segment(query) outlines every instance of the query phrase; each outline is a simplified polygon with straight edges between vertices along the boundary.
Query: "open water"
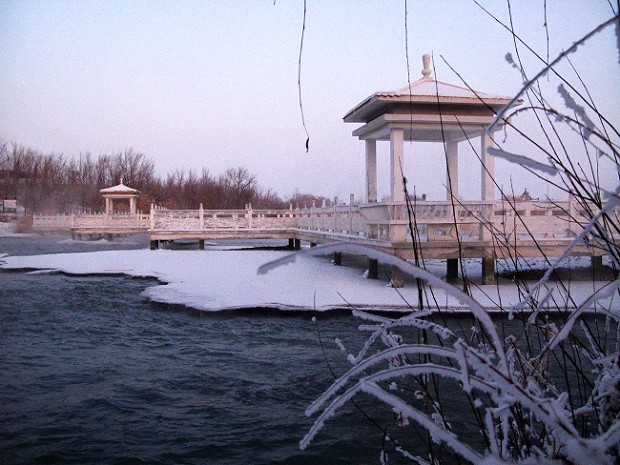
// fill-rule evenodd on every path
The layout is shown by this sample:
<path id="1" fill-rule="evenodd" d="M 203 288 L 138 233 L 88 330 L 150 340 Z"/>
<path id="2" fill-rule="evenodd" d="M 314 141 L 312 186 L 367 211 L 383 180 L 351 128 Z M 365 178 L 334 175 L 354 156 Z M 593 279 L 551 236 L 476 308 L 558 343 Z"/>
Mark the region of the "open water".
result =
<path id="1" fill-rule="evenodd" d="M 324 358 L 311 314 L 260 310 L 200 313 L 180 307 L 159 305 L 146 301 L 139 294 L 154 281 L 112 276 L 73 276 L 0 271 L 0 464 L 30 463 L 51 464 L 73 463 L 305 464 L 377 463 L 383 434 L 357 410 L 347 406 L 306 451 L 299 451 L 298 443 L 312 424 L 303 411 L 333 380 Z M 0 253 L 19 255 L 146 247 L 145 243 L 122 242 L 117 245 L 73 242 L 57 236 L 42 238 L 0 237 Z M 337 372 L 342 373 L 347 364 L 332 340 L 336 337 L 358 349 L 365 337 L 356 330 L 359 323 L 346 312 L 316 316 L 328 358 Z"/>
<path id="2" fill-rule="evenodd" d="M 181 307 L 150 303 L 139 294 L 154 281 L 117 276 L 80 276 L 0 271 L 0 464 L 134 464 L 377 464 L 383 444 L 383 429 L 397 435 L 393 412 L 365 397 L 355 397 L 359 409 L 349 404 L 325 426 L 306 451 L 299 451 L 298 443 L 313 423 L 303 412 L 333 381 L 330 367 L 340 375 L 350 366 L 334 341 L 337 336 L 353 353 L 360 349 L 368 334 L 357 330 L 361 321 L 342 311 L 319 314 L 271 311 L 265 309 L 204 313 Z M 15 255 L 137 248 L 147 248 L 146 240 L 130 239 L 113 243 L 75 242 L 59 236 L 37 237 L 0 237 L 0 252 Z M 463 400 L 444 398 L 446 405 L 457 413 L 460 431 L 478 435 L 473 420 L 459 413 Z M 473 322 L 462 315 L 447 323 L 468 331 Z M 503 321 L 501 327 L 517 333 L 520 324 Z M 411 463 L 391 452 L 390 463 Z M 424 437 L 415 426 L 406 433 Z"/>

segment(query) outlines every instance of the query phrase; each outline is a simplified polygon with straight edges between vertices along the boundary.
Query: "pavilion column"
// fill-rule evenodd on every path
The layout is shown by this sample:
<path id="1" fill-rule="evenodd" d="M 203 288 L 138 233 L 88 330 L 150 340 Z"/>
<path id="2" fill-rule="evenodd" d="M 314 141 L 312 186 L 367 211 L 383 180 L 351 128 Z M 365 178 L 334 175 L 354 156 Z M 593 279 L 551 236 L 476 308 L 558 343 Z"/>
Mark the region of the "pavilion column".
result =
<path id="1" fill-rule="evenodd" d="M 447 174 L 446 187 L 446 200 L 458 199 L 458 143 L 455 141 L 450 141 L 446 143 L 445 151 L 446 149 L 446 170 Z"/>
<path id="2" fill-rule="evenodd" d="M 493 138 L 484 130 L 481 135 L 481 152 L 482 168 L 481 177 L 481 193 L 482 201 L 491 202 L 495 200 L 494 171 L 494 157 L 487 153 L 487 149 L 493 145 Z M 495 281 L 495 257 L 491 256 L 484 256 L 482 259 L 482 278 L 483 284 L 493 284 Z M 492 229 L 493 229 L 491 208 L 486 224 L 481 223 L 480 238 L 483 242 L 493 240 L 493 236 Z"/>
<path id="3" fill-rule="evenodd" d="M 376 203 L 377 199 L 377 171 L 376 148 L 376 140 L 372 139 L 365 140 L 366 168 L 366 197 L 367 203 Z"/>
<path id="4" fill-rule="evenodd" d="M 481 158 L 482 162 L 481 175 L 481 200 L 486 201 L 493 201 L 495 198 L 494 191 L 495 193 L 494 176 L 494 157 L 487 153 L 487 149 L 493 145 L 493 141 L 490 135 L 483 131 L 481 135 Z"/>
<path id="5" fill-rule="evenodd" d="M 111 212 L 111 203 L 110 198 L 106 197 L 105 200 L 105 212 L 106 214 L 110 214 Z"/>
<path id="6" fill-rule="evenodd" d="M 131 197 L 130 200 L 130 214 L 134 215 L 135 213 L 136 215 L 136 199 L 135 197 Z"/>
<path id="7" fill-rule="evenodd" d="M 403 129 L 391 128 L 390 131 L 390 173 L 391 177 L 390 188 L 391 201 L 405 201 L 403 175 L 404 134 Z"/>

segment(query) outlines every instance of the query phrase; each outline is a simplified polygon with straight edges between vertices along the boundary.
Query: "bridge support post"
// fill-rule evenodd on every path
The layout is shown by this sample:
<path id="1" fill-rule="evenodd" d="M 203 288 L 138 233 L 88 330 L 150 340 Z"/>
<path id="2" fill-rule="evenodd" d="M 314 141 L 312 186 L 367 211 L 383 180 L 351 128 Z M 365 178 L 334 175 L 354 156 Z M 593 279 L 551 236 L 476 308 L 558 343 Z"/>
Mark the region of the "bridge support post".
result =
<path id="1" fill-rule="evenodd" d="M 591 264 L 593 271 L 597 271 L 602 269 L 603 265 L 602 256 L 596 256 L 592 255 L 591 258 Z"/>
<path id="2" fill-rule="evenodd" d="M 150 243 L 150 250 L 157 250 L 159 247 L 159 241 L 157 240 L 151 240 Z"/>
<path id="3" fill-rule="evenodd" d="M 294 250 L 300 250 L 301 248 L 301 240 L 299 239 L 294 239 L 294 244 L 293 246 Z"/>
<path id="4" fill-rule="evenodd" d="M 452 278 L 458 278 L 458 259 L 447 259 L 447 273 L 446 277 L 449 279 Z"/>
<path id="5" fill-rule="evenodd" d="M 394 266 L 392 266 L 391 281 L 392 287 L 396 288 L 400 288 L 404 287 L 404 278 L 402 273 L 400 269 Z"/>
<path id="6" fill-rule="evenodd" d="M 368 261 L 368 279 L 378 279 L 378 260 L 369 258 Z"/>
<path id="7" fill-rule="evenodd" d="M 294 249 L 295 244 L 294 243 L 295 239 L 293 238 L 289 238 L 288 241 L 288 246 L 290 249 Z"/>
<path id="8" fill-rule="evenodd" d="M 342 253 L 340 252 L 335 252 L 333 256 L 333 261 L 335 265 L 340 266 L 342 263 Z"/>
<path id="9" fill-rule="evenodd" d="M 482 259 L 482 284 L 495 284 L 496 280 L 495 275 L 495 259 L 486 257 Z"/>
<path id="10" fill-rule="evenodd" d="M 205 239 L 199 239 L 198 246 L 199 244 L 199 249 L 201 250 L 205 250 Z"/>

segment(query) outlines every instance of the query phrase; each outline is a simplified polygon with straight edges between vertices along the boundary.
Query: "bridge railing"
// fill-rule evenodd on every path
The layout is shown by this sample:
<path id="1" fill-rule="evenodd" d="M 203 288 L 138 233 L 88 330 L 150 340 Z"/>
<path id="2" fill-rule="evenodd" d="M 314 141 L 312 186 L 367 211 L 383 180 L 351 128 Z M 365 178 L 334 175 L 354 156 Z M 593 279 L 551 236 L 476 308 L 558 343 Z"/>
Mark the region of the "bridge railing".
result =
<path id="1" fill-rule="evenodd" d="M 69 231 L 73 227 L 74 215 L 62 215 L 33 215 L 33 230 L 38 231 Z"/>
<path id="2" fill-rule="evenodd" d="M 296 221 L 296 228 L 311 231 L 316 231 L 355 236 L 366 237 L 367 232 L 366 223 L 358 204 L 342 204 L 329 207 L 313 207 L 293 210 Z"/>
<path id="3" fill-rule="evenodd" d="M 249 208 L 244 210 L 205 210 L 201 209 L 195 210 L 152 210 L 150 226 L 152 230 L 184 231 L 214 229 L 272 229 L 295 228 L 295 216 L 292 210 L 268 210 L 264 209 L 256 210 Z"/>
<path id="4" fill-rule="evenodd" d="M 94 229 L 143 229 L 146 231 L 150 222 L 150 215 L 142 213 L 134 214 L 117 214 L 107 215 L 102 213 L 100 214 L 81 214 L 59 215 L 33 215 L 33 230 L 38 231 L 68 231 L 75 228 Z"/>
<path id="5" fill-rule="evenodd" d="M 423 241 L 447 241 L 456 240 L 458 234 L 462 242 L 487 240 L 496 237 L 506 241 L 536 239 L 569 239 L 579 233 L 587 222 L 587 215 L 576 202 L 562 201 L 463 201 L 453 204 L 448 201 L 437 201 L 417 200 L 412 203 L 410 212 L 404 202 L 385 202 L 361 205 L 353 202 L 320 207 L 280 209 L 264 209 L 214 210 L 195 209 L 183 210 L 169 210 L 152 208 L 150 215 L 141 213 L 134 215 L 115 214 L 111 215 L 98 214 L 33 216 L 33 229 L 39 231 L 69 230 L 75 228 L 93 229 L 104 228 L 117 230 L 141 228 L 145 230 L 187 231 L 217 229 L 297 229 L 364 238 L 377 241 L 406 242 L 411 240 L 410 221 L 415 225 L 418 238 Z"/>
<path id="6" fill-rule="evenodd" d="M 130 229 L 147 229 L 150 222 L 150 214 L 138 214 L 91 214 L 75 215 L 74 218 L 73 228 L 96 229 L 113 229 L 117 230 Z"/>

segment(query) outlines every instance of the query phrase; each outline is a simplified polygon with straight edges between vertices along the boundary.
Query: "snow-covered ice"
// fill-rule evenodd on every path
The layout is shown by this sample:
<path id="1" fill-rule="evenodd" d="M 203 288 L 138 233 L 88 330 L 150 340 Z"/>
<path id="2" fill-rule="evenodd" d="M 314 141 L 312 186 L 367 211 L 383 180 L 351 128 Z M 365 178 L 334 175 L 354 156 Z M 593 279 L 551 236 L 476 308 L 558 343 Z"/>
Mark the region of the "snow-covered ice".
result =
<path id="1" fill-rule="evenodd" d="M 343 308 L 386 310 L 406 310 L 417 303 L 417 291 L 412 283 L 407 283 L 404 288 L 396 290 L 388 286 L 387 276 L 375 281 L 363 278 L 365 267 L 363 258 L 341 266 L 332 265 L 328 257 L 299 257 L 294 263 L 279 267 L 263 275 L 257 273 L 258 267 L 290 252 L 261 250 L 188 250 L 123 250 L 24 256 L 5 256 L 0 261 L 0 268 L 7 270 L 45 270 L 77 275 L 100 274 L 122 274 L 133 277 L 152 277 L 160 280 L 159 284 L 147 287 L 142 295 L 155 302 L 183 305 L 200 310 L 211 311 L 244 308 L 274 308 L 286 310 L 325 310 Z M 481 286 L 472 290 L 473 295 L 486 309 L 495 310 L 499 292 L 504 309 L 518 302 L 519 295 L 511 281 L 502 280 L 500 286 Z M 571 295 L 578 304 L 593 292 L 594 283 L 590 281 L 571 282 Z M 442 308 L 454 311 L 467 310 L 451 296 L 447 296 L 441 289 L 434 289 L 435 299 Z M 616 298 L 604 304 L 618 308 L 620 302 Z"/>

